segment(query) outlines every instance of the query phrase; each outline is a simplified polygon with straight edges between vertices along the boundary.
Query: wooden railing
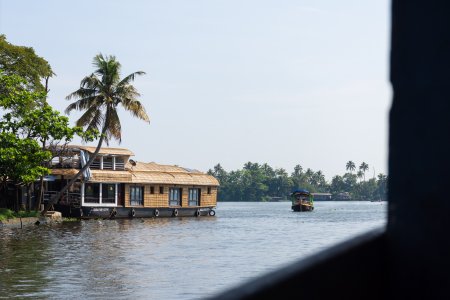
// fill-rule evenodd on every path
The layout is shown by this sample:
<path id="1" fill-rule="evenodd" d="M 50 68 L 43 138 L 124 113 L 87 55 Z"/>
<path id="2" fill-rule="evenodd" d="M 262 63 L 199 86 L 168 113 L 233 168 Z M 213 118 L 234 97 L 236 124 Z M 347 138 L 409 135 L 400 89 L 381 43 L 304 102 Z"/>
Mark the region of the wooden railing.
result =
<path id="1" fill-rule="evenodd" d="M 61 195 L 60 200 L 61 201 L 57 201 L 60 199 L 54 199 L 54 196 L 59 192 L 55 191 L 49 191 L 43 194 L 43 202 L 45 203 L 49 203 L 52 199 L 54 204 L 58 202 L 63 204 L 78 205 L 81 203 L 81 194 L 79 193 L 65 193 Z"/>

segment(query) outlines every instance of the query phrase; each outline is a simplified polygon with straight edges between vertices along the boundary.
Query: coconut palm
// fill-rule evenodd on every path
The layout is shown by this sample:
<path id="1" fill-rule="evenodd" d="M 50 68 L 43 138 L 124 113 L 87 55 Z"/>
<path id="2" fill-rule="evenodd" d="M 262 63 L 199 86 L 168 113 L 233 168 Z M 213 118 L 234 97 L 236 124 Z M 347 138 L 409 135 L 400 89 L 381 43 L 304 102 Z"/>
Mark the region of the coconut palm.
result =
<path id="1" fill-rule="evenodd" d="M 74 110 L 85 111 L 82 115 L 76 122 L 77 126 L 82 127 L 86 130 L 96 130 L 101 133 L 96 149 L 87 162 L 59 193 L 54 197 L 53 201 L 57 200 L 81 175 L 92 163 L 100 150 L 104 141 L 108 146 L 111 139 L 115 139 L 121 142 L 121 125 L 117 109 L 119 105 L 136 117 L 148 123 L 150 122 L 144 107 L 137 99 L 140 95 L 131 83 L 136 76 L 146 74 L 142 71 L 135 72 L 121 79 L 120 76 L 121 64 L 116 60 L 115 56 L 104 56 L 98 53 L 93 60 L 93 64 L 96 69 L 92 74 L 82 79 L 80 84 L 80 88 L 66 97 L 67 100 L 75 99 L 77 100 L 69 105 L 65 111 L 67 115 Z"/>
<path id="2" fill-rule="evenodd" d="M 359 167 L 359 170 L 363 172 L 364 180 L 365 182 L 365 172 L 369 169 L 369 165 L 366 163 L 364 162 L 363 161 Z"/>
<path id="3" fill-rule="evenodd" d="M 356 166 L 354 162 L 352 161 L 348 161 L 346 165 L 346 169 L 348 172 L 349 170 L 351 174 L 356 168 Z"/>
<path id="4" fill-rule="evenodd" d="M 356 176 L 360 179 L 360 183 L 361 182 L 361 178 L 363 178 L 364 174 L 364 173 L 361 169 L 357 172 Z"/>

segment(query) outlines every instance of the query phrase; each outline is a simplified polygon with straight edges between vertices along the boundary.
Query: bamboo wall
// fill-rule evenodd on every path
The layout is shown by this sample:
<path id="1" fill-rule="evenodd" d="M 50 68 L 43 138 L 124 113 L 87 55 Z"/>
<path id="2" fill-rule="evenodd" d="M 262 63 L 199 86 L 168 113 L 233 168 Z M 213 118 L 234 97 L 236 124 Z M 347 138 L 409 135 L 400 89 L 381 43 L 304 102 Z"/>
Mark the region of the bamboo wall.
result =
<path id="1" fill-rule="evenodd" d="M 188 207 L 188 194 L 189 188 L 197 188 L 201 189 L 200 202 L 200 207 L 207 206 L 216 206 L 217 200 L 217 196 L 218 188 L 215 186 L 210 186 L 210 194 L 208 194 L 208 186 L 200 186 L 162 185 L 134 184 L 125 184 L 125 207 L 131 207 L 130 202 L 130 186 L 144 186 L 144 207 L 169 207 L 169 188 L 182 188 L 181 207 Z M 160 187 L 163 187 L 164 193 L 160 195 Z M 154 194 L 150 193 L 152 185 L 154 188 Z"/>

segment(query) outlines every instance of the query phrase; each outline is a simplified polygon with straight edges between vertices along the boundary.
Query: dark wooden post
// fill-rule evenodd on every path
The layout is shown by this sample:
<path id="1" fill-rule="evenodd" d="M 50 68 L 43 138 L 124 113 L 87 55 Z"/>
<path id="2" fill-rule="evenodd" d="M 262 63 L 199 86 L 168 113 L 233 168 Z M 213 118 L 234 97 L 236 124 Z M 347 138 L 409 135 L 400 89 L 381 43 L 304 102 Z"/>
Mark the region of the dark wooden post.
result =
<path id="1" fill-rule="evenodd" d="M 394 0 L 392 7 L 391 78 L 394 94 L 393 104 L 390 112 L 389 165 L 389 210 L 387 231 L 392 258 L 391 265 L 391 283 L 395 285 L 395 291 L 429 299 L 439 299 L 438 295 L 449 295 L 450 271 L 450 199 L 449 195 L 450 179 L 450 9 L 450 1 L 404 1 Z"/>

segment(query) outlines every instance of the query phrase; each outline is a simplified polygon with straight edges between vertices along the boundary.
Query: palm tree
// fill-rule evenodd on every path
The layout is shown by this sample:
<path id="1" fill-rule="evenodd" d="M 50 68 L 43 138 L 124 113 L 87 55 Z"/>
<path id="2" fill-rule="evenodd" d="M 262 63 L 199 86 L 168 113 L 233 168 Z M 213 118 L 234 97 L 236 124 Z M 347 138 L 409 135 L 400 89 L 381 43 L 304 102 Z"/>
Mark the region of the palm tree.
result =
<path id="1" fill-rule="evenodd" d="M 363 178 L 364 174 L 362 170 L 361 169 L 357 172 L 356 176 L 357 174 L 357 176 L 360 180 L 361 183 L 361 178 Z"/>
<path id="2" fill-rule="evenodd" d="M 346 165 L 346 169 L 348 172 L 349 170 L 351 174 L 356 168 L 355 163 L 352 161 L 348 161 Z"/>
<path id="3" fill-rule="evenodd" d="M 369 169 L 369 165 L 366 163 L 364 162 L 363 161 L 359 167 L 359 170 L 363 172 L 364 180 L 365 182 L 365 172 Z"/>
<path id="4" fill-rule="evenodd" d="M 101 132 L 96 149 L 87 162 L 80 170 L 52 200 L 50 204 L 61 196 L 83 173 L 93 162 L 101 148 L 103 141 L 108 145 L 111 138 L 115 139 L 121 142 L 121 124 L 118 115 L 117 108 L 120 105 L 134 116 L 148 123 L 150 122 L 144 107 L 137 99 L 140 95 L 131 83 L 137 75 L 145 75 L 143 71 L 134 72 L 122 79 L 120 79 L 121 64 L 116 60 L 115 56 L 108 56 L 104 57 L 101 53 L 93 58 L 93 64 L 96 69 L 92 74 L 82 79 L 80 84 L 80 88 L 66 97 L 67 100 L 78 99 L 66 108 L 65 113 L 68 114 L 74 110 L 85 111 L 81 117 L 75 122 L 77 126 L 82 127 L 86 130 L 96 130 Z M 47 212 L 46 208 L 43 213 Z"/>

